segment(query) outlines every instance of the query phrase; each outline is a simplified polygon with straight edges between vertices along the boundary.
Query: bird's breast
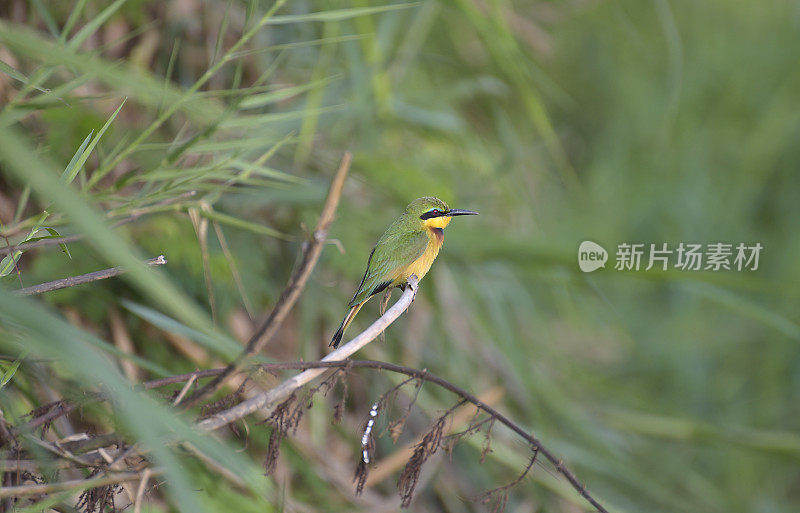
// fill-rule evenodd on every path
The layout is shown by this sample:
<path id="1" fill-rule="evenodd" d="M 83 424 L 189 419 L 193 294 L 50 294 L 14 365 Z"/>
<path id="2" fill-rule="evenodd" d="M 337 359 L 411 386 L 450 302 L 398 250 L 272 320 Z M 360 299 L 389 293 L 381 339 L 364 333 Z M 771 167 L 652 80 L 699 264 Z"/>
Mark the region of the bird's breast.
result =
<path id="1" fill-rule="evenodd" d="M 406 267 L 401 274 L 402 281 L 404 281 L 413 274 L 422 279 L 429 270 L 437 256 L 444 240 L 443 228 L 429 228 L 428 233 L 428 243 L 422 255 Z"/>

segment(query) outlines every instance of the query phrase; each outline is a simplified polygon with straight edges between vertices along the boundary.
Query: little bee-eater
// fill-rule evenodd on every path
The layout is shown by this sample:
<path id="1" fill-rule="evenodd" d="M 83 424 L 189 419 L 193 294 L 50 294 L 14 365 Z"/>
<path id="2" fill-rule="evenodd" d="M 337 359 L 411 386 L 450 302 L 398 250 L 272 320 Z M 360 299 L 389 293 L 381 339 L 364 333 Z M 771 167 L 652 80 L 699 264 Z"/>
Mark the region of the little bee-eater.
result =
<path id="1" fill-rule="evenodd" d="M 415 200 L 406 207 L 404 211 L 387 229 L 380 238 L 370 254 L 365 272 L 357 291 L 348 305 L 350 309 L 332 339 L 330 345 L 336 348 L 340 343 L 345 331 L 362 306 L 373 296 L 392 286 L 404 287 L 410 275 L 415 275 L 421 280 L 428 272 L 444 241 L 443 229 L 447 226 L 453 216 L 479 214 L 470 210 L 451 209 L 440 199 L 433 197 L 423 197 Z"/>

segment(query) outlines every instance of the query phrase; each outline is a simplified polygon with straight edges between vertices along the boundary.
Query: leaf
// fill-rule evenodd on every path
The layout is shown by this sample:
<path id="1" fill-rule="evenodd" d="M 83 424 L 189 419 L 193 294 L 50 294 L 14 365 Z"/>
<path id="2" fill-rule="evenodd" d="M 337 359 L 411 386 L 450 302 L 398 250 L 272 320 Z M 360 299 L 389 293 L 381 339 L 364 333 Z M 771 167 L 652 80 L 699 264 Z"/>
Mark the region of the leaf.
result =
<path id="1" fill-rule="evenodd" d="M 20 251 L 14 251 L 13 253 L 5 256 L 0 263 L 0 277 L 4 277 L 11 273 L 15 267 L 15 263 L 19 261 L 19 256 L 23 253 Z"/>
<path id="2" fill-rule="evenodd" d="M 60 238 L 61 234 L 53 228 L 49 227 L 44 227 L 45 231 L 46 230 L 51 234 L 52 238 Z M 59 247 L 62 251 L 64 253 L 68 256 L 68 258 L 72 259 L 70 252 L 65 243 L 58 243 Z"/>
<path id="3" fill-rule="evenodd" d="M 62 179 L 68 184 L 72 182 L 77 174 L 82 168 L 89 156 L 96 146 L 103 135 L 114 120 L 127 100 L 126 98 L 109 118 L 87 147 L 82 146 L 76 154 L 80 153 L 80 155 L 76 161 L 74 155 L 72 160 L 62 176 Z"/>
<path id="4" fill-rule="evenodd" d="M 10 366 L 3 374 L 0 378 L 0 389 L 2 389 L 13 377 L 20 366 L 23 360 L 27 355 L 27 351 L 24 351 L 22 355 L 10 365 Z"/>
<path id="5" fill-rule="evenodd" d="M 26 76 L 11 66 L 4 62 L 5 61 L 0 60 L 0 72 L 4 73 L 24 84 L 27 84 L 29 80 Z M 40 88 L 36 88 L 43 92 L 46 90 Z"/>
<path id="6" fill-rule="evenodd" d="M 72 170 L 76 167 L 76 164 L 83 154 L 83 153 L 90 141 L 94 131 L 92 129 L 90 132 L 76 151 L 61 176 L 62 180 L 66 183 L 71 183 L 76 175 L 78 171 L 77 169 L 73 174 Z"/>
<path id="7" fill-rule="evenodd" d="M 17 250 L 3 258 L 0 262 L 0 277 L 7 276 L 15 267 L 15 263 L 19 261 L 19 257 L 22 255 L 22 251 Z M 35 237 L 36 233 L 41 229 L 42 225 L 49 215 L 48 211 L 44 210 L 36 221 L 30 232 L 22 242 L 32 242 L 46 238 L 52 238 L 51 236 L 43 237 Z"/>

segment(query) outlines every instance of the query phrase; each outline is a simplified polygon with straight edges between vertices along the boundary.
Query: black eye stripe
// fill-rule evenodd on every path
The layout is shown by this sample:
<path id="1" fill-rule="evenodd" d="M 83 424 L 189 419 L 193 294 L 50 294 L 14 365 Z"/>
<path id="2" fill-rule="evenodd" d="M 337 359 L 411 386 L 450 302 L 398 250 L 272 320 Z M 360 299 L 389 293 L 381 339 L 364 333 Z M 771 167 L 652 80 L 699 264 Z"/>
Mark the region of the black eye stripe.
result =
<path id="1" fill-rule="evenodd" d="M 420 219 L 424 220 L 435 217 L 439 217 L 445 213 L 443 212 L 438 209 L 432 209 L 427 212 L 423 213 L 420 217 Z"/>

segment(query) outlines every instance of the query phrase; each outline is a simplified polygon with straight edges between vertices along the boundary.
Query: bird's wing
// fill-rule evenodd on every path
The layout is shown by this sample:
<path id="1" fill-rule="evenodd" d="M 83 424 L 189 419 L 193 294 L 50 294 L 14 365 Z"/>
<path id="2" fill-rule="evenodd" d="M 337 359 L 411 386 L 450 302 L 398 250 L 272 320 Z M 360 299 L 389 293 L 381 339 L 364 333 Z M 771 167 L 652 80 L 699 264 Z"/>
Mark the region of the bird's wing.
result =
<path id="1" fill-rule="evenodd" d="M 423 254 L 428 243 L 428 238 L 425 232 L 408 232 L 403 234 L 384 236 L 380 239 L 370 255 L 366 270 L 360 285 L 349 306 L 352 307 L 363 302 L 370 297 L 386 289 L 397 277 L 399 270 L 416 260 Z"/>

